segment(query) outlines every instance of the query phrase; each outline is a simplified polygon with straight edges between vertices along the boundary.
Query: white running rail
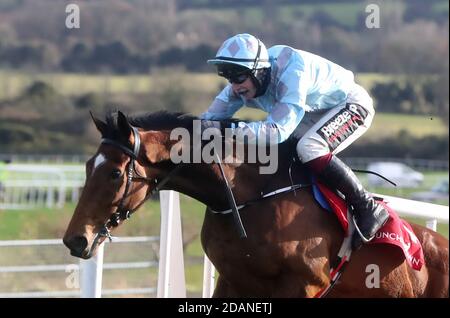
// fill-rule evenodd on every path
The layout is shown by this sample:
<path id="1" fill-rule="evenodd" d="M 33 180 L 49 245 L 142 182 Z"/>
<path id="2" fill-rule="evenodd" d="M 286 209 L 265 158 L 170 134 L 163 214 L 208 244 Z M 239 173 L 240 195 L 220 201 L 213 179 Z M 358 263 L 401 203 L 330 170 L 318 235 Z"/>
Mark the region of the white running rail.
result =
<path id="1" fill-rule="evenodd" d="M 46 207 L 50 208 L 55 207 L 62 208 L 67 200 L 74 202 L 78 201 L 79 191 L 84 184 L 85 174 L 83 165 L 55 165 L 23 164 L 9 164 L 0 166 L 0 210 L 5 209 L 13 210 L 16 209 L 30 209 L 42 207 Z"/>

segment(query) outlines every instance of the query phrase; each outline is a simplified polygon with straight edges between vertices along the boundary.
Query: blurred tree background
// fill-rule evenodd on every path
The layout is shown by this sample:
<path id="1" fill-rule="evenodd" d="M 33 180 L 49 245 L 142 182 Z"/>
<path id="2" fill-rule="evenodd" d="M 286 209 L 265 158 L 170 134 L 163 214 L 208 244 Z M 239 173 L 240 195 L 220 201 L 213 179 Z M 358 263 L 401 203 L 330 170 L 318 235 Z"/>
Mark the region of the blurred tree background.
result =
<path id="1" fill-rule="evenodd" d="M 224 82 L 213 74 L 214 70 L 205 63 L 225 39 L 237 33 L 249 32 L 262 39 L 267 47 L 277 44 L 284 44 L 321 55 L 355 72 L 357 79 L 372 93 L 378 112 L 415 115 L 445 126 L 445 133 L 419 136 L 412 131 L 401 131 L 396 135 L 358 142 L 358 152 L 380 157 L 409 155 L 419 158 L 448 159 L 449 58 L 449 3 L 445 0 L 416 0 L 366 1 L 344 0 L 329 1 L 217 0 L 98 0 L 94 1 L 2 0 L 0 6 L 0 153 L 88 153 L 97 146 L 98 136 L 90 121 L 89 109 L 100 115 L 109 109 L 121 109 L 131 114 L 162 109 L 187 111 L 197 114 L 206 109 Z M 65 28 L 66 7 L 71 2 L 80 7 L 80 29 Z M 369 13 L 365 10 L 370 3 L 380 7 L 380 28 L 368 28 L 365 23 Z"/>

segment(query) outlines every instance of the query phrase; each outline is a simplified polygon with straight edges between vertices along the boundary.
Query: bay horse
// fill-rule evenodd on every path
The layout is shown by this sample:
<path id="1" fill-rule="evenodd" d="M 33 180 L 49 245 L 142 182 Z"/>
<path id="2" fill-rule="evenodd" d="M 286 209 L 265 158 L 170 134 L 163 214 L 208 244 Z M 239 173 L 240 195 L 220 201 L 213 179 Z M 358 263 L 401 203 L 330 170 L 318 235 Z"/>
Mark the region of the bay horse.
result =
<path id="1" fill-rule="evenodd" d="M 103 139 L 96 153 L 86 164 L 86 183 L 63 240 L 73 256 L 87 259 L 94 255 L 99 245 L 133 212 L 157 189 L 174 190 L 185 194 L 207 205 L 201 235 L 203 249 L 218 271 L 218 278 L 213 297 L 313 297 L 330 283 L 330 264 L 337 253 L 344 236 L 344 232 L 335 217 L 320 206 L 313 197 L 311 187 L 307 186 L 269 199 L 257 201 L 239 211 L 247 233 L 247 239 L 241 239 L 236 230 L 232 215 L 211 213 L 231 208 L 224 193 L 222 174 L 217 164 L 204 162 L 176 164 L 171 159 L 171 148 L 179 146 L 178 140 L 171 140 L 170 133 L 174 128 L 185 127 L 192 135 L 193 116 L 176 113 L 161 112 L 128 118 L 122 112 L 107 115 L 105 122 L 93 116 L 93 120 Z M 414 270 L 408 265 L 400 249 L 382 244 L 364 245 L 353 253 L 352 258 L 336 286 L 331 291 L 326 297 L 448 297 L 448 239 L 420 225 L 410 224 L 423 247 L 425 262 L 420 271 Z M 278 145 L 278 168 L 275 174 L 259 174 L 259 163 L 236 162 L 223 164 L 223 169 L 237 203 L 250 201 L 268 190 L 284 187 L 289 181 L 293 147 L 288 142 Z M 367 267 L 371 263 L 379 266 L 380 283 L 378 288 L 366 287 Z"/>

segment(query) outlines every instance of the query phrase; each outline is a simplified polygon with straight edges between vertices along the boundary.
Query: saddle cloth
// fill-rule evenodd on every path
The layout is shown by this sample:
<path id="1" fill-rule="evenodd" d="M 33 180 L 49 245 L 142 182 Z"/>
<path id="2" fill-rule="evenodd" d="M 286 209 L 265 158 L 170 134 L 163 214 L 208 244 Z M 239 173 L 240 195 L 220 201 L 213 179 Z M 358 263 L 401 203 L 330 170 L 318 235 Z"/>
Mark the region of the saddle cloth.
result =
<path id="1" fill-rule="evenodd" d="M 401 249 L 409 265 L 416 270 L 420 270 L 424 262 L 424 257 L 422 247 L 420 242 L 414 233 L 410 225 L 404 220 L 399 218 L 396 212 L 392 209 L 382 200 L 376 200 L 390 213 L 390 218 L 387 222 L 376 234 L 374 238 L 367 244 L 391 244 Z M 313 191 L 316 201 L 325 209 L 332 212 L 336 215 L 346 234 L 348 237 L 348 224 L 347 213 L 348 207 L 345 201 L 340 196 L 318 181 L 314 179 L 313 186 Z"/>

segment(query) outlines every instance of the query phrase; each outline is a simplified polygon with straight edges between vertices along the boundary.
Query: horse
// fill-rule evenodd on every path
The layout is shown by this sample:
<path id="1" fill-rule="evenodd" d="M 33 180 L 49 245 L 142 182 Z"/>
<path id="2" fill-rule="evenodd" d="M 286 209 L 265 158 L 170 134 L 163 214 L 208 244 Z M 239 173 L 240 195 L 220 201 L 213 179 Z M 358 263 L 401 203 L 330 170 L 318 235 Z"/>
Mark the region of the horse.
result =
<path id="1" fill-rule="evenodd" d="M 163 112 L 127 117 L 121 111 L 108 115 L 105 122 L 93 116 L 93 120 L 103 139 L 96 153 L 86 163 L 86 183 L 64 236 L 63 241 L 73 256 L 87 259 L 95 255 L 98 247 L 119 226 L 150 196 L 159 189 L 174 190 L 187 195 L 207 205 L 201 232 L 201 241 L 204 251 L 219 273 L 213 297 L 251 297 L 306 298 L 313 297 L 330 284 L 330 265 L 337 254 L 344 237 L 344 232 L 335 217 L 320 206 L 313 197 L 311 186 L 306 185 L 294 191 L 287 192 L 262 200 L 253 200 L 269 190 L 283 188 L 291 177 L 290 170 L 302 170 L 300 166 L 292 166 L 292 154 L 294 147 L 286 142 L 278 145 L 278 168 L 274 174 L 261 174 L 259 170 L 261 164 L 236 160 L 223 161 L 223 171 L 238 205 L 242 202 L 254 201 L 239 211 L 247 236 L 244 240 L 238 235 L 233 217 L 229 214 L 218 214 L 212 212 L 230 209 L 230 204 L 224 192 L 224 182 L 219 165 L 213 162 L 177 163 L 170 159 L 174 151 L 179 153 L 186 145 L 171 137 L 171 131 L 182 126 L 193 136 L 193 121 L 199 118 L 186 114 Z M 352 253 L 352 258 L 336 285 L 326 296 L 335 298 L 374 297 L 392 298 L 448 297 L 448 240 L 441 235 L 419 225 L 411 224 L 413 229 L 423 248 L 425 263 L 419 271 L 411 269 L 400 249 L 384 244 L 366 244 Z M 367 276 L 366 268 L 375 263 L 379 268 L 379 286 L 372 288 L 366 284 Z"/>

